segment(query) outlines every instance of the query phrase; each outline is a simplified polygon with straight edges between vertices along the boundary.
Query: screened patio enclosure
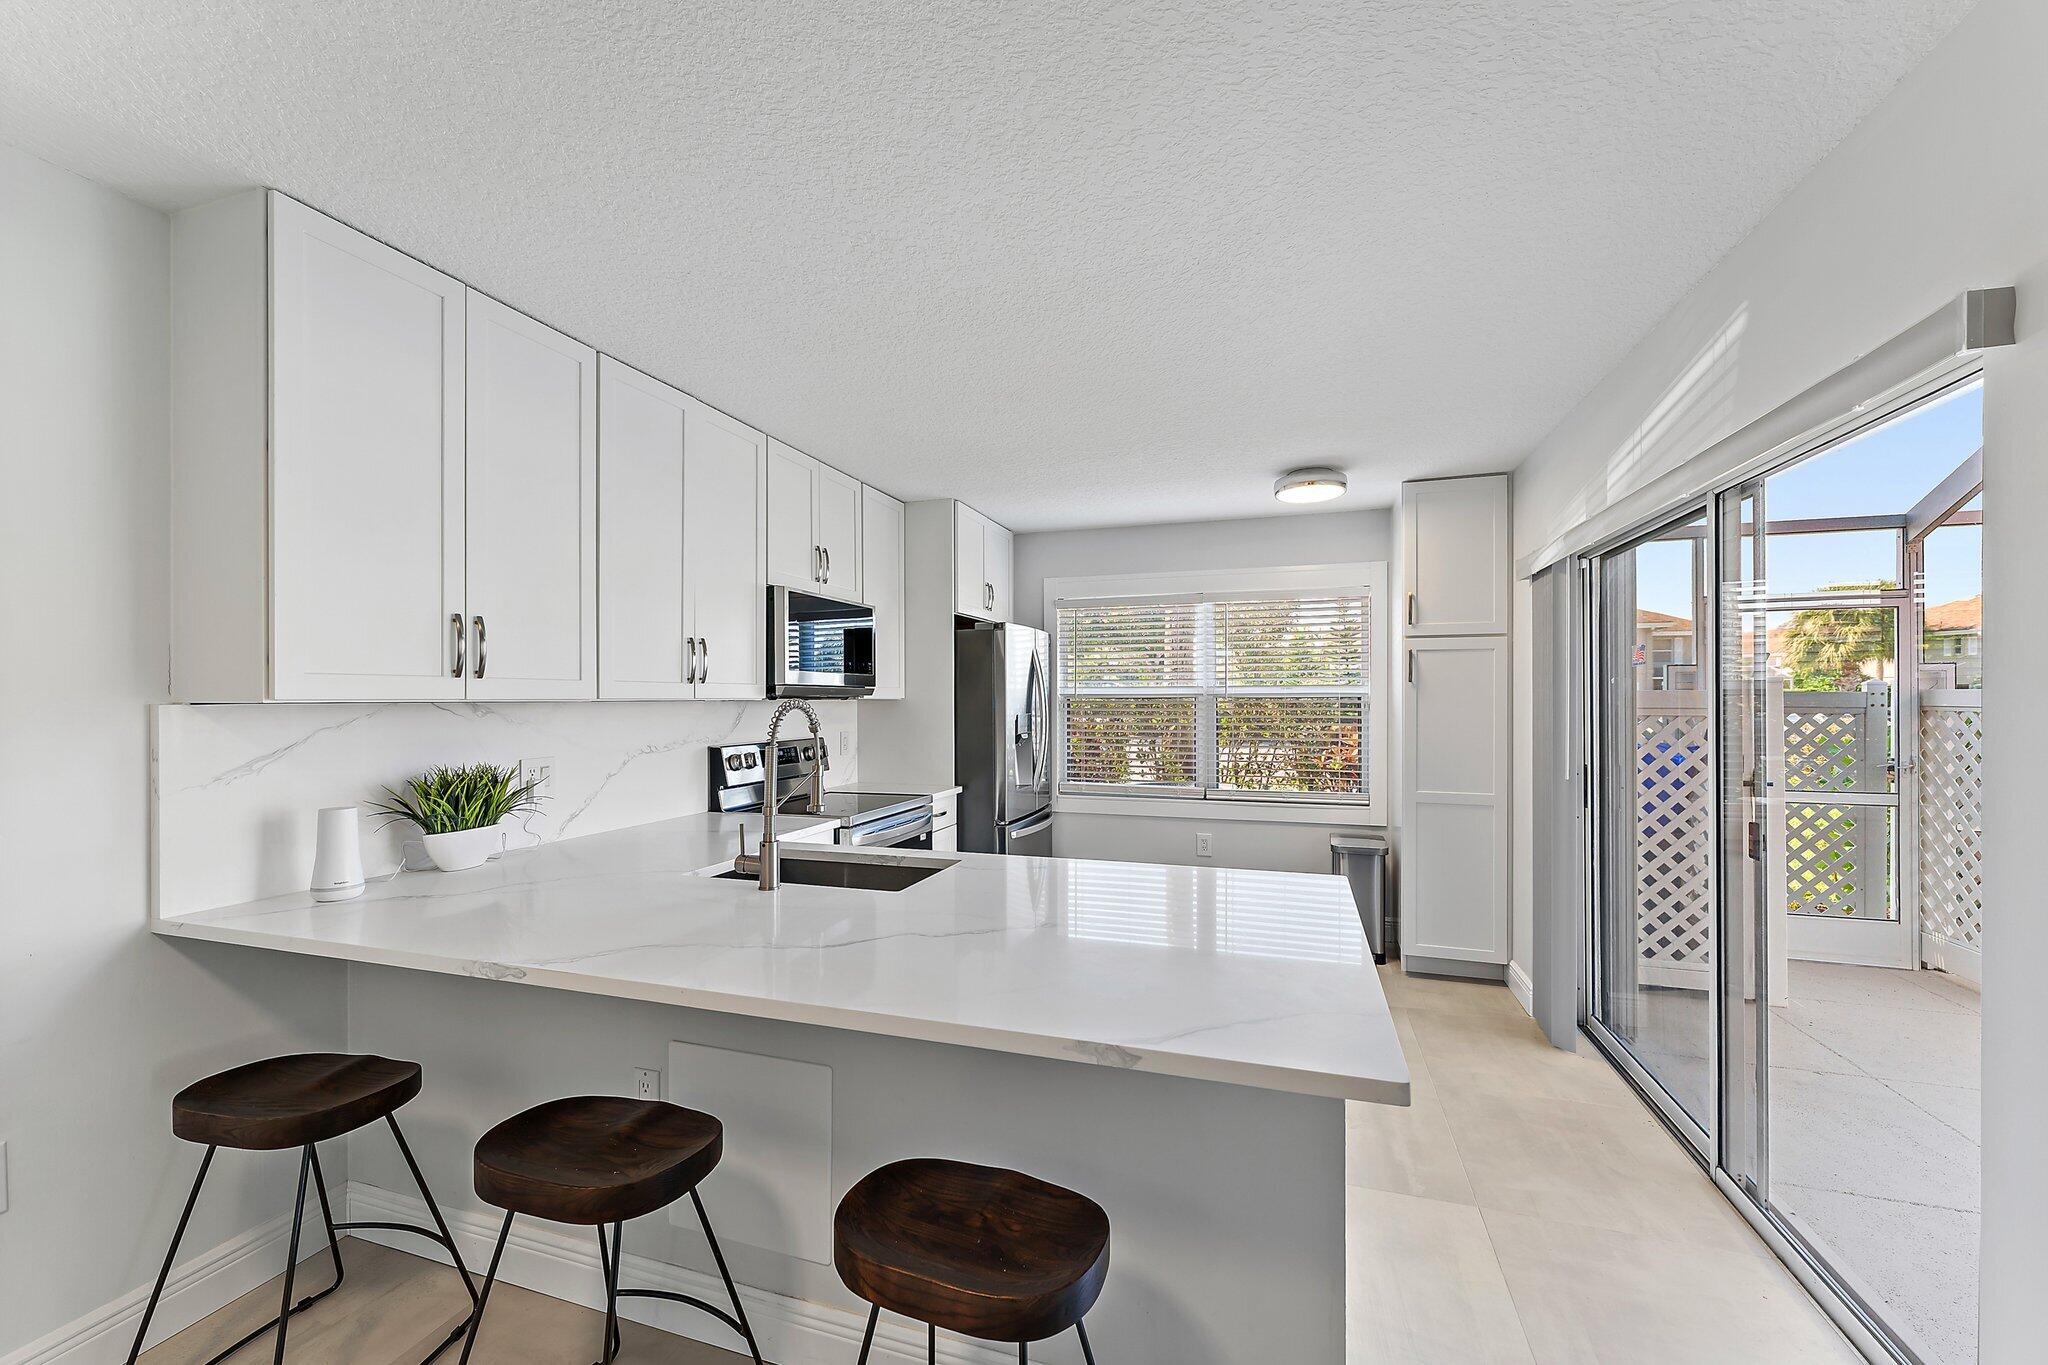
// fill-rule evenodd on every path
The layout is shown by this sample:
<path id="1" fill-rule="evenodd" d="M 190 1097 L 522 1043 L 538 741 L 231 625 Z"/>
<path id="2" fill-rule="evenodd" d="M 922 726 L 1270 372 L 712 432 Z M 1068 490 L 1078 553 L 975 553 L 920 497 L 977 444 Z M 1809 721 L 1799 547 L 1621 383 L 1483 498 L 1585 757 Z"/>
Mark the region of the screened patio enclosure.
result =
<path id="1" fill-rule="evenodd" d="M 1586 562 L 1590 632 L 1593 916 L 1586 1027 L 1698 1149 L 1784 1225 L 1883 1326 L 1906 1360 L 1973 1361 L 1979 1196 L 1978 996 L 1987 920 L 1981 865 L 1983 718 L 1979 389 L 1966 384 L 1740 485 Z"/>

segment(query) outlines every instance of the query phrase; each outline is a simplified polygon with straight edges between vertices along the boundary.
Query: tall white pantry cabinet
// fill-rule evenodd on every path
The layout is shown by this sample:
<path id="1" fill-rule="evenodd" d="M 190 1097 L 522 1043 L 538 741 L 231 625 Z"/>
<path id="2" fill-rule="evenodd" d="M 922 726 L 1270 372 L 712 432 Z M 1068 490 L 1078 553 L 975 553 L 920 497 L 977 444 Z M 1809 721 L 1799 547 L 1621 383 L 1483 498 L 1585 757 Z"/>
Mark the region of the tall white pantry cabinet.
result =
<path id="1" fill-rule="evenodd" d="M 275 192 L 253 191 L 179 214 L 174 231 L 173 694 L 179 701 L 537 699 L 597 696 L 597 362 L 594 350 L 379 242 Z"/>
<path id="2" fill-rule="evenodd" d="M 1499 977 L 1510 956 L 1508 787 L 1510 754 L 1509 585 L 1509 488 L 1506 474 L 1406 482 L 1402 491 L 1403 594 L 1397 607 L 1402 630 L 1404 825 L 1400 855 L 1400 947 L 1407 969 Z"/>

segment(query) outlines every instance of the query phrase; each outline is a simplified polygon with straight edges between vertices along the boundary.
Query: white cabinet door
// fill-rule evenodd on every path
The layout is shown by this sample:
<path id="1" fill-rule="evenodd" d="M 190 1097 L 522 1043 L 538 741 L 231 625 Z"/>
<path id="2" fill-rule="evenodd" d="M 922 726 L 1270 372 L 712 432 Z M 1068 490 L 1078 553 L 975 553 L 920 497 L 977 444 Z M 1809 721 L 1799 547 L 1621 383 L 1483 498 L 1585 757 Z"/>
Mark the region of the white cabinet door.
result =
<path id="1" fill-rule="evenodd" d="M 467 595 L 472 627 L 469 697 L 483 699 L 592 699 L 597 695 L 596 600 L 596 355 L 592 349 L 472 289 L 468 300 Z"/>
<path id="2" fill-rule="evenodd" d="M 904 551 L 905 509 L 902 503 L 874 489 L 864 487 L 861 525 L 862 547 L 862 582 L 869 604 L 874 608 L 876 627 L 876 685 L 872 697 L 879 699 L 901 699 L 904 695 Z"/>
<path id="3" fill-rule="evenodd" d="M 466 291 L 460 283 L 280 195 L 269 196 L 271 289 L 270 694 L 279 700 L 438 700 L 465 696 L 465 677 L 457 670 L 458 622 L 466 622 L 464 486 L 465 333 Z"/>
<path id="4" fill-rule="evenodd" d="M 685 567 L 686 435 L 691 400 L 685 395 L 606 356 L 599 359 L 600 697 L 672 700 L 694 696 L 694 663 L 688 642 Z"/>
<path id="5" fill-rule="evenodd" d="M 966 504 L 955 502 L 954 507 L 954 528 L 953 541 L 956 613 L 984 620 L 993 619 L 986 563 L 989 522 Z"/>
<path id="6" fill-rule="evenodd" d="M 817 546 L 815 505 L 817 461 L 771 437 L 768 446 L 768 574 L 771 582 L 810 591 L 817 590 L 822 570 Z"/>
<path id="7" fill-rule="evenodd" d="M 1509 703 L 1508 644 L 1503 636 L 1415 640 L 1409 646 L 1410 677 L 1404 731 L 1404 769 L 1408 784 L 1401 860 L 1401 946 L 1403 955 L 1497 964 L 1508 960 L 1507 792 Z"/>
<path id="8" fill-rule="evenodd" d="M 689 399 L 685 477 L 685 578 L 690 599 L 689 635 L 697 641 L 695 696 L 709 699 L 748 700 L 766 696 L 766 548 L 768 529 L 768 439 L 761 433 L 694 399 Z"/>
<path id="9" fill-rule="evenodd" d="M 1504 474 L 1404 483 L 1402 497 L 1408 636 L 1500 634 L 1508 632 L 1509 538 L 1508 478 Z"/>
<path id="10" fill-rule="evenodd" d="M 933 852 L 954 853 L 959 852 L 957 826 L 949 826 L 942 829 L 935 829 L 932 834 Z"/>
<path id="11" fill-rule="evenodd" d="M 861 562 L 861 541 L 862 483 L 822 463 L 816 466 L 815 505 L 817 543 L 821 550 L 822 579 L 821 586 L 827 596 L 851 601 L 863 601 Z"/>
<path id="12" fill-rule="evenodd" d="M 985 548 L 985 576 L 989 583 L 992 619 L 999 621 L 1014 621 L 1013 602 L 1013 535 L 1008 529 L 989 521 L 986 525 Z"/>

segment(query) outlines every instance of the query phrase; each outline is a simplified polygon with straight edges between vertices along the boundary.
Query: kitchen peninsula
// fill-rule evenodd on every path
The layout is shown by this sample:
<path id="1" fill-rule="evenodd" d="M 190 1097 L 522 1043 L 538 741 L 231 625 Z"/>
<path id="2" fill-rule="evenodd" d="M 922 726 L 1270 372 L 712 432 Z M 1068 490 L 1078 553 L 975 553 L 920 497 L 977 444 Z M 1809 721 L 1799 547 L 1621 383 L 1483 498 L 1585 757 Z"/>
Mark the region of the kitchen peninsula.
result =
<path id="1" fill-rule="evenodd" d="M 786 884 L 776 893 L 714 875 L 731 865 L 738 827 L 729 817 L 693 816 L 541 845 L 468 872 L 404 874 L 340 905 L 299 894 L 157 919 L 158 934 L 364 963 L 349 1019 L 350 1047 L 422 1059 L 430 1075 L 467 1076 L 459 1094 L 421 1098 L 438 1131 L 420 1145 L 436 1189 L 466 1189 L 466 1146 L 484 1117 L 556 1084 L 544 1073 L 601 1044 L 640 1057 L 664 1035 L 679 1046 L 757 1059 L 772 1090 L 775 1067 L 830 1068 L 823 1133 L 753 1133 L 734 1121 L 728 1149 L 787 1143 L 781 1167 L 806 1170 L 805 1144 L 830 1175 L 830 1199 L 805 1201 L 802 1180 L 777 1190 L 777 1161 L 762 1166 L 763 1234 L 734 1255 L 741 1282 L 782 1299 L 786 1359 L 809 1359 L 805 1340 L 858 1330 L 851 1304 L 813 1248 L 844 1185 L 877 1161 L 938 1150 L 1018 1166 L 1095 1193 L 1115 1220 L 1117 1269 L 1090 1329 L 1118 1361 L 1184 1365 L 1250 1360 L 1338 1361 L 1343 1344 L 1343 1099 L 1406 1104 L 1408 1071 L 1345 884 L 1334 878 L 1259 871 L 959 854 L 902 856 L 943 869 L 900 892 Z M 681 1230 L 633 1231 L 637 1251 L 676 1264 L 700 1259 Z M 350 1171 L 356 1193 L 404 1188 L 367 1153 Z M 458 1040 L 433 1024 L 439 1013 L 460 1012 L 468 1025 Z M 675 1062 L 668 1078 L 672 1099 L 689 1094 Z"/>

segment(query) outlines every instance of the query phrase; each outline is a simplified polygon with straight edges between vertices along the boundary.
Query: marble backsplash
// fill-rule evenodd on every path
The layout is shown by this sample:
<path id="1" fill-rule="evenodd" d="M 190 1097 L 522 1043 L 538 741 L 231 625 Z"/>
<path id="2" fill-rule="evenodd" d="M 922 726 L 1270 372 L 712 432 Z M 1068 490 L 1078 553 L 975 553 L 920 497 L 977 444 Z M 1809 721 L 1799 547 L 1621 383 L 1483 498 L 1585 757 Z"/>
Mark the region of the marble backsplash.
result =
<path id="1" fill-rule="evenodd" d="M 151 756 L 154 892 L 158 915 L 181 914 L 305 889 L 311 874 L 316 813 L 321 807 L 367 803 L 412 774 L 438 763 L 550 761 L 550 799 L 522 827 L 544 842 L 705 811 L 708 799 L 705 749 L 712 744 L 763 739 L 775 702 L 388 703 L 359 705 L 166 705 L 153 708 Z M 855 781 L 857 757 L 856 703 L 816 702 L 833 757 L 828 786 Z M 373 877 L 397 867 L 401 841 L 417 834 L 409 825 L 387 828 L 367 816 L 362 825 L 364 869 Z"/>

